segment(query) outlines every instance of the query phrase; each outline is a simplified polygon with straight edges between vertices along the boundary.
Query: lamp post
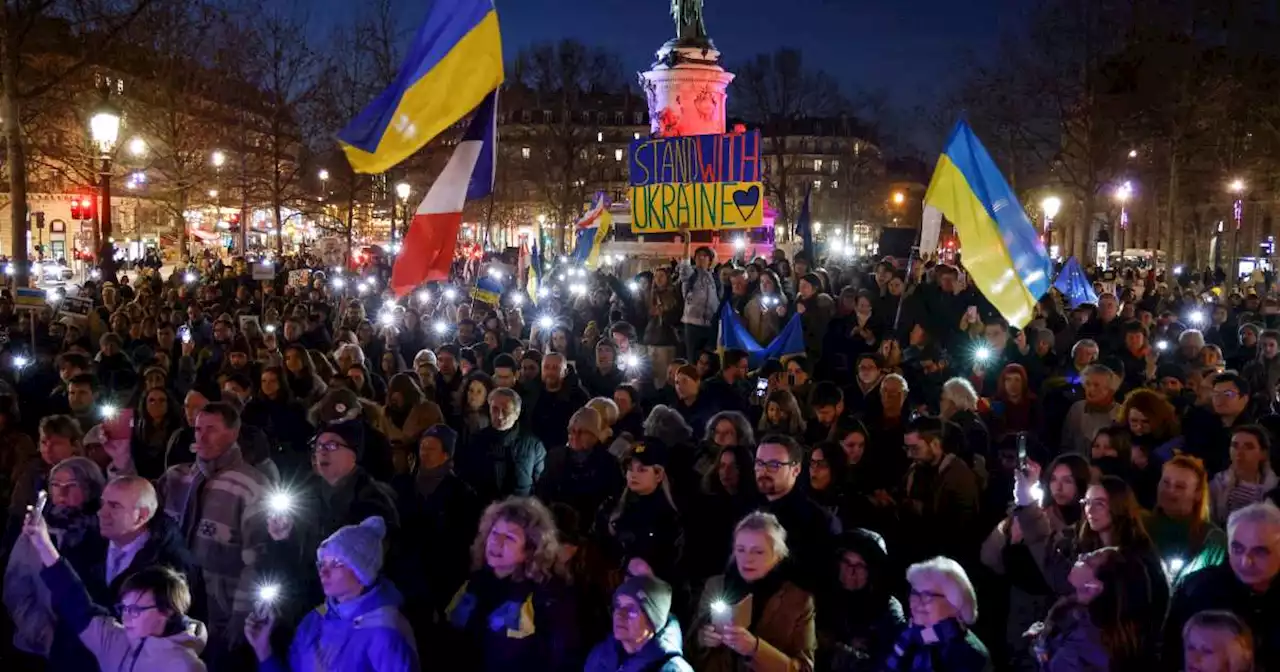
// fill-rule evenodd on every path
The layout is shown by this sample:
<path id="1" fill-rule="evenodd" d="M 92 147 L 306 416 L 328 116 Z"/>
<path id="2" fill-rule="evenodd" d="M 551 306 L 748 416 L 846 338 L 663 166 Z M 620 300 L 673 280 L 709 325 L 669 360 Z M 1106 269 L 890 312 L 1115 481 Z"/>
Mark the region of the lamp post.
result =
<path id="1" fill-rule="evenodd" d="M 408 206 L 408 200 L 411 193 L 411 186 L 406 182 L 401 182 L 396 185 L 396 192 L 401 202 L 402 212 L 404 220 L 404 235 L 407 236 L 408 231 L 410 224 L 410 216 Z M 393 215 L 391 226 L 391 240 L 393 244 L 396 239 L 396 225 L 394 216 Z"/>
<path id="2" fill-rule="evenodd" d="M 1126 181 L 1117 188 L 1115 194 L 1116 200 L 1120 203 L 1121 207 L 1119 222 L 1116 235 L 1114 238 L 1115 247 L 1120 253 L 1120 262 L 1123 263 L 1124 259 L 1124 251 L 1127 243 L 1126 236 L 1128 225 L 1127 201 L 1131 198 L 1133 190 L 1131 182 Z"/>
<path id="3" fill-rule="evenodd" d="M 1231 258 L 1227 261 L 1232 271 L 1228 274 L 1229 282 L 1227 289 L 1233 288 L 1239 282 L 1239 239 L 1242 226 L 1243 206 L 1243 195 L 1246 185 L 1243 179 L 1237 178 L 1232 180 L 1228 186 L 1229 191 L 1234 195 L 1233 210 L 1233 217 L 1235 225 L 1232 237 Z"/>
<path id="4" fill-rule="evenodd" d="M 1041 205 L 1043 216 L 1043 227 L 1044 241 L 1047 248 L 1052 246 L 1052 238 L 1053 234 L 1052 225 L 1054 219 L 1060 211 L 1062 203 L 1060 198 L 1052 195 L 1046 197 L 1041 201 Z"/>
<path id="5" fill-rule="evenodd" d="M 99 210 L 98 247 L 96 251 L 100 272 L 104 279 L 114 279 L 116 271 L 112 226 L 110 179 L 111 175 L 111 157 L 118 141 L 121 122 L 119 110 L 105 100 L 90 115 L 89 123 L 92 140 L 98 150 L 101 161 L 100 176 L 101 205 Z"/>

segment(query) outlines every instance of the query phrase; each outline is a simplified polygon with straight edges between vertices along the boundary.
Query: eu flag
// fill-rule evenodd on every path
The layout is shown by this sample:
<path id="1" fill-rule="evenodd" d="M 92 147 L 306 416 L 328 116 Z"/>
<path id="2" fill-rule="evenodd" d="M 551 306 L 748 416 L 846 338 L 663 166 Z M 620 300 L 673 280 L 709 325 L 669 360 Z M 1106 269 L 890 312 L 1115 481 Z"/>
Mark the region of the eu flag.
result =
<path id="1" fill-rule="evenodd" d="M 498 19 L 492 0 L 435 0 L 393 83 L 337 135 L 353 169 L 363 173 L 381 173 L 395 166 L 480 105 L 483 99 L 502 83 L 504 76 Z"/>
<path id="2" fill-rule="evenodd" d="M 973 282 L 1011 325 L 1022 328 L 1034 317 L 1036 302 L 1049 290 L 1052 266 L 1044 245 L 1019 202 L 987 151 L 964 120 L 956 125 L 938 162 L 924 200 L 925 207 L 936 209 L 953 224 L 960 238 L 964 264 Z"/>

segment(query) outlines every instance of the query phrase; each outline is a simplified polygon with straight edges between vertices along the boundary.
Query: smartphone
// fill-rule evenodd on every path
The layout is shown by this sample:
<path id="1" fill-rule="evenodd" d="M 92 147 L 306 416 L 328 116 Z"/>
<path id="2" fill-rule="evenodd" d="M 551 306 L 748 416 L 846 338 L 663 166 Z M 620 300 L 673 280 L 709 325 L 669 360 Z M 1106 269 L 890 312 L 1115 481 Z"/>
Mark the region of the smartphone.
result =
<path id="1" fill-rule="evenodd" d="M 977 307 L 972 305 L 967 308 L 966 314 L 970 322 L 977 322 L 979 318 Z"/>
<path id="2" fill-rule="evenodd" d="M 768 389 L 768 379 L 765 377 L 757 377 L 756 391 L 755 393 L 757 397 L 764 397 Z"/>
<path id="3" fill-rule="evenodd" d="M 182 342 L 187 343 L 191 342 L 191 337 L 190 328 L 185 325 L 179 328 L 179 334 Z"/>
<path id="4" fill-rule="evenodd" d="M 1018 458 L 1018 467 L 1021 472 L 1027 473 L 1028 465 L 1028 457 L 1026 441 L 1026 432 L 1018 434 L 1017 442 Z"/>
<path id="5" fill-rule="evenodd" d="M 28 511 L 37 517 L 43 517 L 43 509 L 46 507 L 48 499 L 48 491 L 43 489 L 38 492 L 36 502 L 33 506 L 28 506 Z"/>

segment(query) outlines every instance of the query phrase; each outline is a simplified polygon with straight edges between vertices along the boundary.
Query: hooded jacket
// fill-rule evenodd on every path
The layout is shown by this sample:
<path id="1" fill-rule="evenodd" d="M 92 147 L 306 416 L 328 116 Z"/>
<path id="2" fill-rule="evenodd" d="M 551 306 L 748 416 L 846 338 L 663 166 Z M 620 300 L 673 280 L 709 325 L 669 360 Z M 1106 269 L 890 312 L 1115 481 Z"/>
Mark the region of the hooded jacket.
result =
<path id="1" fill-rule="evenodd" d="M 693 669 L 683 656 L 683 637 L 678 621 L 674 616 L 670 616 L 666 624 L 636 653 L 628 656 L 612 634 L 593 648 L 588 657 L 584 672 L 692 672 Z"/>
<path id="2" fill-rule="evenodd" d="M 1211 505 L 1211 520 L 1220 527 L 1225 527 L 1231 512 L 1228 508 L 1229 494 L 1238 486 L 1238 480 L 1233 470 L 1227 469 L 1214 476 L 1209 485 Z M 1260 487 L 1258 501 L 1264 501 L 1266 493 L 1276 489 L 1280 484 L 1280 479 L 1265 460 L 1261 465 L 1262 473 L 1262 483 Z"/>
<path id="3" fill-rule="evenodd" d="M 861 557 L 867 568 L 867 583 L 864 589 L 856 592 L 839 589 L 826 592 L 818 596 L 817 629 L 819 648 L 819 667 L 841 672 L 876 669 L 891 651 L 894 639 L 906 624 L 903 606 L 892 594 L 893 584 L 889 559 L 883 540 L 877 533 L 864 529 L 854 529 L 844 533 L 838 546 L 838 555 L 853 551 Z"/>
<path id="4" fill-rule="evenodd" d="M 206 668 L 199 657 L 206 645 L 208 634 L 204 625 L 198 621 L 186 618 L 174 619 L 166 636 L 148 637 L 136 643 L 130 642 L 121 623 L 108 615 L 104 609 L 93 604 L 79 577 L 64 558 L 56 563 L 40 571 L 41 577 L 53 596 L 53 603 L 59 619 L 79 635 L 80 640 L 97 660 L 99 668 L 105 671 L 126 670 L 130 671 L 203 672 Z"/>
<path id="5" fill-rule="evenodd" d="M 339 603 L 331 599 L 309 613 L 299 625 L 289 649 L 287 662 L 274 655 L 258 667 L 261 672 L 324 672 L 332 670 L 347 672 L 415 672 L 420 669 L 413 631 L 399 610 L 404 599 L 389 581 L 381 579 L 364 594 L 349 602 Z"/>

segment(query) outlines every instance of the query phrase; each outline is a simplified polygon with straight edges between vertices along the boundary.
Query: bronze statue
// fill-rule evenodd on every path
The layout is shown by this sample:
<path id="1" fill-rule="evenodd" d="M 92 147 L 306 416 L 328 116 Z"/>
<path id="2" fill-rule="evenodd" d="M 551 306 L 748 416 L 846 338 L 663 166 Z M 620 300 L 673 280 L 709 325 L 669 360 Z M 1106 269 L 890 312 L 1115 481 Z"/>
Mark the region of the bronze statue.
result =
<path id="1" fill-rule="evenodd" d="M 704 0 L 671 0 L 671 13 L 677 27 L 677 42 L 682 45 L 697 46 L 703 46 L 710 43 L 704 22 L 703 11 Z"/>

